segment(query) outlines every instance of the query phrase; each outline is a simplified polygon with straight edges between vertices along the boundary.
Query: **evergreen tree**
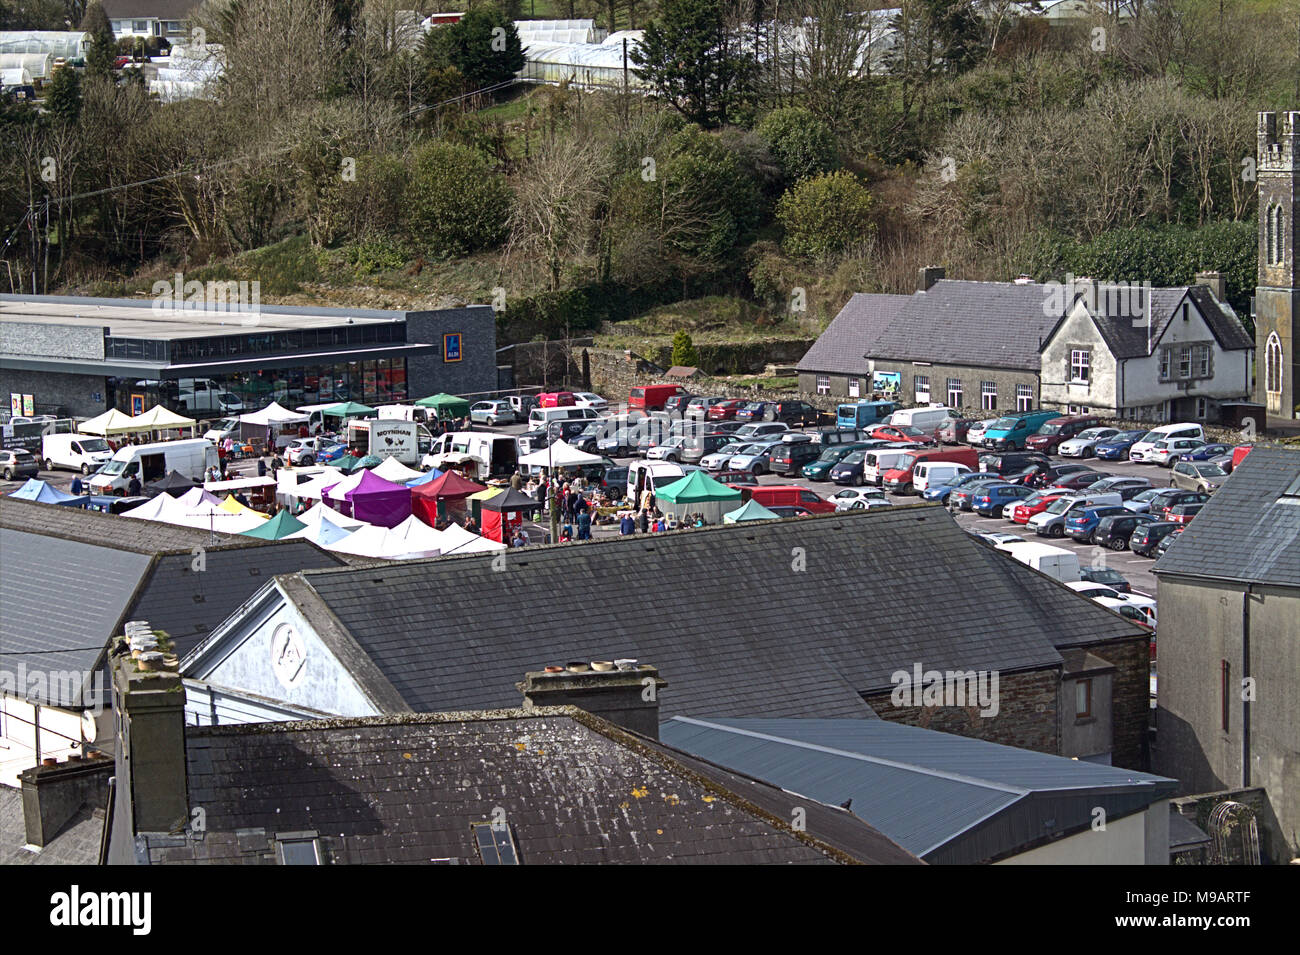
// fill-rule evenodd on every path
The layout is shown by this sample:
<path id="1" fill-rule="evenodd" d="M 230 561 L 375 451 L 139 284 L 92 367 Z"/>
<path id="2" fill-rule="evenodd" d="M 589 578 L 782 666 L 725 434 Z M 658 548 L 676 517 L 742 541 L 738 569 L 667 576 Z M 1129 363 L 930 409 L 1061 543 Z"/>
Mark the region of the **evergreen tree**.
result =
<path id="1" fill-rule="evenodd" d="M 86 67 L 88 75 L 111 76 L 117 56 L 116 41 L 109 21 L 100 0 L 92 0 L 82 20 L 81 30 L 91 35 L 90 47 L 87 54 Z"/>
<path id="2" fill-rule="evenodd" d="M 699 361 L 697 352 L 689 333 L 684 330 L 679 330 L 673 337 L 672 344 L 671 361 L 674 366 L 697 367 Z"/>
<path id="3" fill-rule="evenodd" d="M 75 123 L 79 117 L 82 103 L 81 78 L 79 73 L 71 67 L 65 66 L 54 71 L 45 100 L 45 107 L 49 114 L 57 119 L 70 124 Z"/>

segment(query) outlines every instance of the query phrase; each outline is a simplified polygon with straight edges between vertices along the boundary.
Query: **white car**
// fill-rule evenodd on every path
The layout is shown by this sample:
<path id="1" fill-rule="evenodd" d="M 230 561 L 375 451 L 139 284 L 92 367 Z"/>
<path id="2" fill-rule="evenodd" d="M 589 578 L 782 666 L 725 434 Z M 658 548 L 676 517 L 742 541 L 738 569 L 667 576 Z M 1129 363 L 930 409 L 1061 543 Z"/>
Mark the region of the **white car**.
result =
<path id="1" fill-rule="evenodd" d="M 1154 630 L 1157 625 L 1156 606 L 1154 600 L 1148 603 L 1138 603 L 1106 596 L 1095 596 L 1091 598 L 1095 602 Z M 1117 595 L 1123 597 L 1130 595 Z"/>
<path id="2" fill-rule="evenodd" d="M 285 449 L 285 462 L 291 466 L 307 466 L 315 463 L 317 453 L 323 441 L 318 437 L 294 439 Z"/>
<path id="3" fill-rule="evenodd" d="M 596 394 L 587 392 L 574 392 L 574 406 L 580 408 L 591 408 L 598 411 L 603 412 L 608 410 L 609 404 L 607 400 Z"/>
<path id="4" fill-rule="evenodd" d="M 754 446 L 749 443 L 741 441 L 733 441 L 714 452 L 704 455 L 699 464 L 707 470 L 716 471 L 725 469 L 733 456 L 739 454 Z"/>
<path id="5" fill-rule="evenodd" d="M 1131 453 L 1130 460 L 1152 463 L 1172 468 L 1181 455 L 1202 446 L 1206 442 L 1196 439 L 1180 438 L 1176 439 L 1155 441 L 1150 450 L 1146 450 L 1136 457 Z"/>
<path id="6" fill-rule="evenodd" d="M 783 434 L 791 429 L 783 422 L 751 422 L 741 426 L 733 435 L 737 440 L 748 441 L 754 441 L 766 439 L 779 440 Z"/>
<path id="7" fill-rule="evenodd" d="M 654 460 L 671 461 L 680 463 L 682 452 L 687 449 L 693 439 L 686 436 L 671 437 L 664 442 L 648 449 L 645 454 L 646 460 Z"/>
<path id="8" fill-rule="evenodd" d="M 1084 430 L 1074 437 L 1061 443 L 1058 448 L 1058 452 L 1062 457 L 1081 458 L 1088 458 L 1094 455 L 1097 444 L 1120 433 L 1117 428 L 1099 427 Z"/>
<path id="9" fill-rule="evenodd" d="M 844 511 L 884 506 L 893 506 L 891 501 L 887 498 L 884 491 L 876 488 L 860 487 L 852 487 L 839 491 L 828 499 L 834 503 L 837 511 Z"/>
<path id="10" fill-rule="evenodd" d="M 213 443 L 219 443 L 229 437 L 234 437 L 239 434 L 240 423 L 238 417 L 226 417 L 217 422 L 202 436 Z"/>
<path id="11" fill-rule="evenodd" d="M 977 447 L 982 447 L 982 443 L 985 433 L 998 419 L 994 418 L 990 418 L 972 424 L 968 430 L 965 440 L 967 444 Z"/>

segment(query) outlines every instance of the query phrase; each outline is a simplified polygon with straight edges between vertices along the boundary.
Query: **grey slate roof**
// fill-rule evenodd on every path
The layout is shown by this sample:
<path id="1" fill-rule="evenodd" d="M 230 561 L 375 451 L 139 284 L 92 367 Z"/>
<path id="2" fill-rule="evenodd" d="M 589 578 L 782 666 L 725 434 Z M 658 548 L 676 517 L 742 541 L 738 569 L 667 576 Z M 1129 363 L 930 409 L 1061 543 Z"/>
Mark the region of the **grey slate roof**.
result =
<path id="1" fill-rule="evenodd" d="M 0 526 L 44 535 L 97 544 L 117 549 L 153 554 L 166 551 L 190 551 L 194 546 L 210 547 L 214 538 L 209 531 L 152 521 L 135 519 L 77 508 L 18 500 L 5 496 L 0 498 Z M 238 547 L 264 546 L 272 543 L 242 536 L 217 533 L 215 539 L 221 546 Z"/>
<path id="2" fill-rule="evenodd" d="M 1185 298 L 1190 299 L 1205 320 L 1219 345 L 1226 350 L 1254 349 L 1254 341 L 1239 320 L 1216 300 L 1208 288 L 1200 285 L 1152 289 L 1150 342 L 1154 345 L 1179 313 L 1179 307 Z M 1143 357 L 1151 353 L 1148 347 L 1148 329 L 1142 325 L 1135 327 L 1132 315 L 1112 315 L 1105 313 L 1106 295 L 1098 294 L 1098 312 L 1092 316 L 1115 358 Z"/>
<path id="3" fill-rule="evenodd" d="M 1110 821 L 1140 810 L 1172 794 L 1179 784 L 1174 780 L 887 721 L 796 719 L 691 719 L 678 717 L 661 725 L 663 742 L 819 801 L 838 805 L 852 798 L 851 811 L 929 862 L 972 863 L 988 861 L 1029 849 L 1041 836 L 1083 830 L 1092 823 L 1092 808 L 1102 805 Z"/>
<path id="4" fill-rule="evenodd" d="M 969 366 L 1006 368 L 1037 372 L 1041 369 L 1040 346 L 1061 316 L 1061 312 L 1049 310 L 1050 292 L 1043 284 L 941 280 L 924 292 L 915 292 L 869 348 L 867 354 L 874 359 L 933 362 Z"/>
<path id="5" fill-rule="evenodd" d="M 1026 670 L 1060 667 L 1062 648 L 1138 636 L 1136 626 L 965 534 L 942 506 L 914 505 L 821 517 L 713 527 L 659 536 L 619 538 L 510 552 L 504 570 L 493 569 L 494 554 L 406 562 L 369 570 L 309 571 L 281 583 L 309 620 L 330 615 L 391 684 L 373 692 L 396 692 L 415 712 L 511 706 L 519 674 L 570 661 L 630 657 L 655 664 L 670 682 L 661 699 L 661 713 L 869 718 L 861 693 L 892 688 L 891 673 L 920 661 L 927 668 Z M 311 606 L 293 590 L 300 585 L 313 591 L 322 606 Z M 801 552 L 807 570 L 792 569 Z"/>
<path id="6" fill-rule="evenodd" d="M 1284 492 L 1300 479 L 1300 451 L 1257 446 L 1249 453 L 1153 568 L 1154 573 L 1300 587 L 1300 487 L 1286 498 Z"/>
<path id="7" fill-rule="evenodd" d="M 682 863 L 770 864 L 854 862 L 915 863 L 916 859 L 849 813 L 803 799 L 690 758 L 570 707 L 213 727 L 186 727 L 188 782 L 191 804 L 205 807 L 207 832 L 201 840 L 145 834 L 151 862 L 214 862 L 273 863 L 276 833 L 319 832 L 325 864 L 450 861 L 480 865 L 473 826 L 504 817 L 522 863 Z M 806 833 L 791 830 L 796 805 L 807 811 Z"/>
<path id="8" fill-rule="evenodd" d="M 0 785 L 0 865 L 97 865 L 105 816 L 104 809 L 84 805 L 47 845 L 36 852 L 27 849 L 21 790 Z"/>
<path id="9" fill-rule="evenodd" d="M 77 706 L 83 685 L 90 680 L 109 639 L 123 619 L 152 563 L 152 556 L 118 551 L 94 545 L 0 527 L 0 675 L 6 674 L 16 691 L 38 703 Z M 80 673 L 78 680 L 53 679 L 52 674 Z"/>
<path id="10" fill-rule="evenodd" d="M 198 7 L 200 0 L 103 0 L 104 10 L 110 20 L 141 18 L 156 18 L 166 20 L 184 20 Z"/>
<path id="11" fill-rule="evenodd" d="M 857 293 L 853 295 L 795 367 L 800 371 L 845 374 L 865 374 L 867 370 L 866 354 L 873 343 L 896 318 L 911 295 Z"/>

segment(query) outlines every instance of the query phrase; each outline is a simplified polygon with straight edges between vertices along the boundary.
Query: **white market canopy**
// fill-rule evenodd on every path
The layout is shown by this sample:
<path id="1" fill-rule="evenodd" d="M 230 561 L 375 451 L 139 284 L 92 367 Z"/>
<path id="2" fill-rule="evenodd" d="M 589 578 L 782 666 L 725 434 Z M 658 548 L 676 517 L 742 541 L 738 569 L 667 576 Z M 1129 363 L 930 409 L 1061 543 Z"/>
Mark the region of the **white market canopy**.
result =
<path id="1" fill-rule="evenodd" d="M 263 426 L 308 421 L 308 415 L 286 409 L 273 400 L 271 404 L 259 411 L 239 416 L 240 423 L 245 424 Z"/>
<path id="2" fill-rule="evenodd" d="M 413 515 L 391 529 L 392 533 L 402 538 L 412 553 L 420 553 L 430 556 L 437 556 L 445 546 L 444 535 Z"/>
<path id="3" fill-rule="evenodd" d="M 367 526 L 367 522 L 350 517 L 319 501 L 310 508 L 296 516 L 299 521 L 311 527 L 325 520 L 344 530 L 353 530 Z"/>
<path id="4" fill-rule="evenodd" d="M 425 476 L 423 472 L 413 469 L 405 465 L 395 457 L 390 456 L 385 458 L 379 465 L 371 469 L 372 473 L 393 483 L 404 484 L 408 481 Z"/>
<path id="5" fill-rule="evenodd" d="M 135 430 L 132 417 L 119 410 L 114 408 L 80 424 L 77 429 L 79 433 L 93 434 L 104 436 L 115 434 L 127 433 Z"/>
<path id="6" fill-rule="evenodd" d="M 236 490 L 272 486 L 277 483 L 275 479 L 268 476 L 266 477 L 252 477 L 205 483 L 203 488 L 210 492 L 232 491 Z"/>
<path id="7" fill-rule="evenodd" d="M 572 467 L 599 464 L 604 460 L 599 456 L 584 452 L 559 439 L 549 446 L 530 453 L 519 458 L 517 463 L 533 467 Z"/>
<path id="8" fill-rule="evenodd" d="M 338 468 L 327 468 L 311 480 L 286 488 L 281 484 L 280 493 L 293 498 L 305 498 L 319 501 L 323 498 L 325 489 L 337 484 L 344 480 L 346 476 Z"/>
<path id="9" fill-rule="evenodd" d="M 454 523 L 441 532 L 442 555 L 471 553 L 503 550 L 507 549 L 507 545 L 473 533 L 466 530 L 458 524 Z"/>
<path id="10" fill-rule="evenodd" d="M 130 419 L 133 431 L 167 430 L 193 427 L 197 424 L 195 419 L 185 417 L 169 410 L 160 405 L 156 405 L 152 409 Z"/>
<path id="11" fill-rule="evenodd" d="M 375 558 L 398 560 L 437 556 L 438 551 L 435 547 L 432 552 L 413 550 L 421 542 L 408 540 L 392 529 L 376 525 L 368 525 L 353 532 L 337 543 L 325 545 L 331 551 Z"/>

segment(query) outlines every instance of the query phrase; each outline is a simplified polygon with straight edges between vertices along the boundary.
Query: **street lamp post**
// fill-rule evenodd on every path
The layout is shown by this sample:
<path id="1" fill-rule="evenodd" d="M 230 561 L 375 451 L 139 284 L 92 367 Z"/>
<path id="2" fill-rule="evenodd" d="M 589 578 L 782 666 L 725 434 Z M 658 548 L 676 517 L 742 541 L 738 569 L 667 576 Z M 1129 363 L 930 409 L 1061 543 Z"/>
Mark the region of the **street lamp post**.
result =
<path id="1" fill-rule="evenodd" d="M 548 449 L 548 511 L 550 518 L 550 539 L 552 543 L 557 542 L 559 529 L 558 520 L 558 514 L 556 508 L 556 498 L 555 479 L 553 463 L 553 445 L 555 437 L 556 422 L 548 422 L 547 427 Z"/>

